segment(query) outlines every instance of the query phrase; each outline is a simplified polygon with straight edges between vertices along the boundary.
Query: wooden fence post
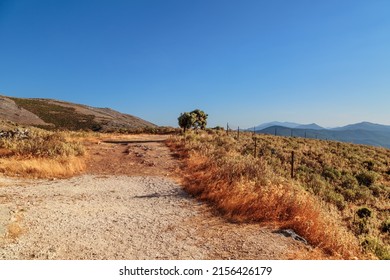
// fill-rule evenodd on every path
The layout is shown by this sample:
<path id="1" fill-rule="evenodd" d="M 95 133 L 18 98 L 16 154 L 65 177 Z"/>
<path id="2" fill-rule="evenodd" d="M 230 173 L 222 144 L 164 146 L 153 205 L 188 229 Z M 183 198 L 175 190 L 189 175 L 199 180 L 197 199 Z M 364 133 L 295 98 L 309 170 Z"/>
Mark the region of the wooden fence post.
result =
<path id="1" fill-rule="evenodd" d="M 258 157 L 257 156 L 257 139 L 255 136 L 254 141 L 254 158 Z"/>
<path id="2" fill-rule="evenodd" d="M 294 178 L 294 155 L 295 155 L 293 150 L 291 153 L 291 178 Z"/>
<path id="3" fill-rule="evenodd" d="M 239 141 L 240 131 L 239 127 L 238 125 L 237 134 L 237 141 Z"/>

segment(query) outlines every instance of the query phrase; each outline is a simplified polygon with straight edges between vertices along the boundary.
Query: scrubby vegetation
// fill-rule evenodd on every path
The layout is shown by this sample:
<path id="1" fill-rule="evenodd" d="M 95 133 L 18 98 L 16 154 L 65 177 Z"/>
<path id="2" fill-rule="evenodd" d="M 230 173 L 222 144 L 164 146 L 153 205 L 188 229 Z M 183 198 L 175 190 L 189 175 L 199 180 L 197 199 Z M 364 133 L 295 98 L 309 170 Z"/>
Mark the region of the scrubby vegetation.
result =
<path id="1" fill-rule="evenodd" d="M 46 100 L 32 99 L 14 98 L 10 98 L 19 106 L 37 115 L 44 121 L 49 124 L 51 124 L 54 126 L 48 125 L 41 128 L 52 129 L 58 128 L 72 130 L 87 130 L 98 131 L 102 128 L 100 124 L 94 121 L 94 115 L 87 115 L 77 112 L 74 108 L 70 107 L 61 106 L 51 103 Z"/>
<path id="2" fill-rule="evenodd" d="M 39 178 L 52 177 L 61 177 L 70 176 L 75 174 L 81 172 L 84 167 L 84 163 L 83 156 L 85 152 L 83 145 L 71 136 L 75 133 L 65 132 L 52 132 L 34 128 L 29 128 L 27 133 L 23 134 L 13 133 L 7 136 L 0 137 L 0 172 L 9 175 L 18 176 L 41 177 Z"/>
<path id="3" fill-rule="evenodd" d="M 129 129 L 127 128 L 116 129 L 118 128 L 109 129 L 105 129 L 104 133 L 109 133 L 130 134 L 147 134 L 166 135 L 179 134 L 182 130 L 178 128 L 161 126 L 159 127 L 147 127 Z"/>
<path id="4" fill-rule="evenodd" d="M 211 203 L 228 218 L 239 221 L 275 223 L 282 227 L 289 227 L 304 237 L 313 245 L 318 247 L 336 258 L 367 258 L 372 254 L 381 259 L 390 259 L 389 243 L 390 239 L 388 228 L 390 213 L 389 201 L 390 197 L 390 177 L 389 173 L 390 150 L 366 146 L 310 139 L 241 133 L 239 139 L 232 133 L 228 135 L 222 131 L 212 130 L 207 133 L 188 133 L 171 141 L 170 146 L 181 150 L 185 157 L 188 174 L 185 184 L 188 191 Z M 291 178 L 291 151 L 294 151 L 294 177 Z M 255 146 L 254 136 L 257 140 Z"/>

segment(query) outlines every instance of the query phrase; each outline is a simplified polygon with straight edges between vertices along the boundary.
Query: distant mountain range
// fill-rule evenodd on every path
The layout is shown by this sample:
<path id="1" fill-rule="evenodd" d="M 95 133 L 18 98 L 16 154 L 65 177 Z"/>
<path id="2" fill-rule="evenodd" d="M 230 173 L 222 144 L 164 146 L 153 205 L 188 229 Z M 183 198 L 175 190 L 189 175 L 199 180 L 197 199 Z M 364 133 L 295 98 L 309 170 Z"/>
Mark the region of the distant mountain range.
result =
<path id="1" fill-rule="evenodd" d="M 305 125 L 287 122 L 270 122 L 255 127 L 256 133 L 265 134 L 271 134 L 281 136 L 303 137 L 337 141 L 368 145 L 385 147 L 386 148 L 390 148 L 390 126 L 386 125 L 376 124 L 368 122 L 364 122 L 348 125 L 341 127 L 326 129 L 314 123 Z M 248 130 L 253 130 L 253 128 Z"/>
<path id="2" fill-rule="evenodd" d="M 324 129 L 324 128 L 314 123 L 310 124 L 301 124 L 290 122 L 279 122 L 275 121 L 273 122 L 265 123 L 257 126 L 255 127 L 255 131 L 256 131 L 268 128 L 269 127 L 275 126 L 279 126 L 289 128 L 311 129 Z M 247 130 L 249 130 L 253 131 L 253 128 L 251 128 Z"/>
<path id="3" fill-rule="evenodd" d="M 99 108 L 52 99 L 32 98 L 17 98 L 4 96 L 0 95 L 0 121 L 5 122 L 12 122 L 21 125 L 29 125 L 49 129 L 89 130 L 98 131 L 117 131 L 122 129 L 129 130 L 149 128 L 154 128 L 158 126 L 137 117 L 131 115 L 118 112 L 109 108 Z"/>

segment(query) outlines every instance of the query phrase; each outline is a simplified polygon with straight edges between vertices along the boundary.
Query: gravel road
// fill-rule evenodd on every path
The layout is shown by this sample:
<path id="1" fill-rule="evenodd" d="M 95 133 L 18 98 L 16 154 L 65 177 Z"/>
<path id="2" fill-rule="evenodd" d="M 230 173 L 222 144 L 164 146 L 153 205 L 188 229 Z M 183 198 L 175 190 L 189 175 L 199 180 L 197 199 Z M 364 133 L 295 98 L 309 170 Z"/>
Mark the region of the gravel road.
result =
<path id="1" fill-rule="evenodd" d="M 286 259 L 289 253 L 302 250 L 302 245 L 290 239 L 274 233 L 269 229 L 252 224 L 237 224 L 229 223 L 213 213 L 209 208 L 190 197 L 171 179 L 155 176 L 126 176 L 85 175 L 69 179 L 55 180 L 22 180 L 0 177 L 0 259 L 136 259 Z"/>

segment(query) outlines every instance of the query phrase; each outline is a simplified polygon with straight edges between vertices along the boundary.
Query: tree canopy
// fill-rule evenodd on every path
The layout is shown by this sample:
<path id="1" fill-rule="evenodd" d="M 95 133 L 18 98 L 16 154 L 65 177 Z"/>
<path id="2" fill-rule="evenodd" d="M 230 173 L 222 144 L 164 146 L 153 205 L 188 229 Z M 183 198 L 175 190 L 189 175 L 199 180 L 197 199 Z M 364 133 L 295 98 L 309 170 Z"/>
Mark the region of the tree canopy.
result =
<path id="1" fill-rule="evenodd" d="M 179 117 L 178 118 L 178 123 L 180 127 L 184 129 L 185 132 L 188 129 L 194 128 L 195 129 L 205 129 L 207 125 L 207 119 L 208 115 L 203 111 L 198 109 L 195 109 L 194 111 L 181 113 Z"/>

